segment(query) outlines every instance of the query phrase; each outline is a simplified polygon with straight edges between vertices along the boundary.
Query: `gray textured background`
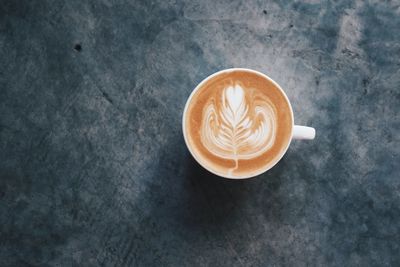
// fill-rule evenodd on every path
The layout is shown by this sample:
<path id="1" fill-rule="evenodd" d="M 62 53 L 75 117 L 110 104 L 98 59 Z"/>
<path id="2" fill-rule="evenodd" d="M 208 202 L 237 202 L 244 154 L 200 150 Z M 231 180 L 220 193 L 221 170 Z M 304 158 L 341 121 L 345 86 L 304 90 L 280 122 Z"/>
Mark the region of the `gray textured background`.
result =
<path id="1" fill-rule="evenodd" d="M 400 1 L 230 1 L 112 1 L 2 1 L 0 8 L 0 266 L 322 266 L 400 266 L 400 113 Z M 318 130 L 314 142 L 294 142 L 283 160 L 271 171 L 256 178 L 244 181 L 225 180 L 209 174 L 196 164 L 185 147 L 181 132 L 181 115 L 186 99 L 197 83 L 213 72 L 227 67 L 248 67 L 264 72 L 281 84 L 292 101 L 296 123 L 314 126 Z"/>

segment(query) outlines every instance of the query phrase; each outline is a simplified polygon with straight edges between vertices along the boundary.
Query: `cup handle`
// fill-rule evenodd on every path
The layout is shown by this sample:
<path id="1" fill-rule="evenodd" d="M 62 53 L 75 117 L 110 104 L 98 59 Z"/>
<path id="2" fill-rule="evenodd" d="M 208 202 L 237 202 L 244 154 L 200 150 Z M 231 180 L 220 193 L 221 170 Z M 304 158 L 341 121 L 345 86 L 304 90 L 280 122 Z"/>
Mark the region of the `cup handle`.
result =
<path id="1" fill-rule="evenodd" d="M 299 140 L 313 140 L 315 137 L 316 132 L 314 128 L 305 126 L 295 125 L 294 124 L 292 139 Z"/>

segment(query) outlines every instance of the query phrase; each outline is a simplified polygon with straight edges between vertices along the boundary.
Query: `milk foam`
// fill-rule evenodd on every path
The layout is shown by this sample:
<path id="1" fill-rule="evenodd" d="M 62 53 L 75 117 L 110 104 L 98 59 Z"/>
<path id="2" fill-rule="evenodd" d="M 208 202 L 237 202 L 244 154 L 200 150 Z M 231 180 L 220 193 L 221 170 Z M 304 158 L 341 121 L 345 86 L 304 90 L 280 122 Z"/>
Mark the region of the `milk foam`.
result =
<path id="1" fill-rule="evenodd" d="M 265 95 L 255 92 L 249 93 L 238 84 L 222 89 L 222 94 L 217 94 L 209 99 L 203 110 L 201 128 L 201 141 L 208 151 L 217 156 L 226 159 L 235 160 L 235 166 L 229 170 L 230 174 L 237 169 L 240 159 L 251 159 L 261 155 L 269 149 L 275 142 L 277 124 L 275 107 Z"/>

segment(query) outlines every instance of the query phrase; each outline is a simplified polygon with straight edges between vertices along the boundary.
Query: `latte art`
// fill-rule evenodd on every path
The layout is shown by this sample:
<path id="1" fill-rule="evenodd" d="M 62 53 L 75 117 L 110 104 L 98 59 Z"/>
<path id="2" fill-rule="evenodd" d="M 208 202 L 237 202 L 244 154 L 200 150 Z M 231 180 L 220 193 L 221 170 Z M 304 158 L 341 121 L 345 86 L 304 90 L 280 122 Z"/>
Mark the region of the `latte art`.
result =
<path id="1" fill-rule="evenodd" d="M 240 69 L 231 71 L 225 71 L 216 74 L 201 83 L 190 96 L 186 106 L 183 118 L 183 128 L 185 140 L 191 153 L 202 166 L 216 174 L 231 178 L 242 178 L 256 175 L 276 164 L 285 152 L 291 138 L 293 119 L 289 102 L 280 88 L 273 82 L 264 76 L 252 71 Z"/>
<path id="2" fill-rule="evenodd" d="M 244 89 L 238 84 L 224 88 L 219 98 L 214 97 L 209 99 L 204 108 L 201 126 L 201 140 L 204 146 L 214 155 L 222 158 L 234 160 L 235 166 L 228 171 L 231 173 L 238 168 L 238 161 L 241 159 L 251 159 L 259 156 L 269 149 L 273 145 L 276 134 L 276 115 L 275 108 L 267 97 L 261 94 L 247 95 Z"/>

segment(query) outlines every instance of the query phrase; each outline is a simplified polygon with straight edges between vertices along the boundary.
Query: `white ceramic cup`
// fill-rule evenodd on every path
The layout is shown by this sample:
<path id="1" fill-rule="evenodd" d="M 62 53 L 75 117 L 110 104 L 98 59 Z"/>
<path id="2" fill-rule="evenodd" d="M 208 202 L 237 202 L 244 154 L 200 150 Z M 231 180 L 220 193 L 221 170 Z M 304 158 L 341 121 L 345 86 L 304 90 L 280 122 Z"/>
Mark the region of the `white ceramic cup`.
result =
<path id="1" fill-rule="evenodd" d="M 187 101 L 184 109 L 182 123 L 184 139 L 187 146 L 189 150 L 192 155 L 200 165 L 210 172 L 217 175 L 225 178 L 240 179 L 244 179 L 253 177 L 261 174 L 267 171 L 277 164 L 286 152 L 290 144 L 292 139 L 301 140 L 310 140 L 314 139 L 316 133 L 314 128 L 305 126 L 294 125 L 294 117 L 292 107 L 290 102 L 286 94 L 282 88 L 276 82 L 266 75 L 260 72 L 254 70 L 243 68 L 232 68 L 219 71 L 209 76 L 199 83 L 193 91 L 189 97 Z M 237 70 L 244 71 L 257 74 L 263 77 L 267 80 L 272 83 L 281 91 L 282 95 L 286 98 L 290 108 L 290 114 L 292 122 L 291 135 L 291 140 L 287 143 L 286 147 L 280 157 L 278 158 L 271 164 L 265 168 L 258 171 L 245 176 L 237 177 L 232 177 L 223 175 L 216 173 L 200 161 L 198 156 L 193 150 L 188 141 L 186 134 L 186 127 L 185 123 L 187 114 L 187 110 L 190 104 L 195 93 L 209 80 L 215 76 Z"/>

